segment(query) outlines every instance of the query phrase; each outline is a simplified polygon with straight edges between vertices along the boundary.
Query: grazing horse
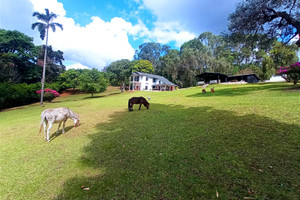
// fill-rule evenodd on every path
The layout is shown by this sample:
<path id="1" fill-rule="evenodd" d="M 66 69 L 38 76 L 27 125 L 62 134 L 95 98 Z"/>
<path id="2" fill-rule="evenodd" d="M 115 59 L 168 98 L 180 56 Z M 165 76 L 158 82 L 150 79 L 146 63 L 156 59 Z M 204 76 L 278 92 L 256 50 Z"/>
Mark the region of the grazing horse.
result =
<path id="1" fill-rule="evenodd" d="M 71 110 L 65 107 L 63 107 L 61 108 L 47 109 L 42 112 L 41 117 L 40 128 L 39 132 L 41 132 L 42 126 L 43 124 L 44 126 L 44 137 L 47 142 L 49 142 L 49 136 L 53 123 L 59 123 L 57 131 L 58 132 L 62 122 L 63 122 L 62 134 L 63 133 L 65 133 L 64 128 L 65 128 L 65 124 L 68 118 L 72 119 L 74 122 L 74 127 L 78 126 L 80 121 L 79 116 Z M 47 127 L 47 123 L 49 123 L 49 125 L 48 130 Z M 46 134 L 46 128 L 47 129 L 47 137 Z"/>
<path id="2" fill-rule="evenodd" d="M 149 105 L 150 105 L 145 98 L 141 97 L 131 97 L 133 98 L 129 99 L 128 103 L 128 107 L 129 111 L 133 111 L 133 105 L 136 104 L 140 104 L 139 109 L 140 111 L 142 103 L 148 110 L 149 109 Z"/>
<path id="3" fill-rule="evenodd" d="M 202 89 L 202 93 L 206 93 L 206 90 L 204 89 Z"/>

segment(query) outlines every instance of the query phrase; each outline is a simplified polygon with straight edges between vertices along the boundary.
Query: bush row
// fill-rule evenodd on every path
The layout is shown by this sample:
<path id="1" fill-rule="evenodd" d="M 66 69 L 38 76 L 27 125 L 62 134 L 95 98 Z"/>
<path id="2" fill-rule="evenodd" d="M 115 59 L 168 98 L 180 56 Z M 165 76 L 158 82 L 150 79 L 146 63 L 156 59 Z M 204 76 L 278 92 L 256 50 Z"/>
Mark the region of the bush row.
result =
<path id="1" fill-rule="evenodd" d="M 2 83 L 0 83 L 0 109 L 8 108 L 18 106 L 24 105 L 40 101 L 40 95 L 35 92 L 41 89 L 41 83 L 29 84 L 24 83 L 20 84 Z M 50 84 L 45 84 L 45 88 L 49 88 L 57 91 L 60 92 L 63 88 L 60 87 L 59 83 L 52 83 Z"/>

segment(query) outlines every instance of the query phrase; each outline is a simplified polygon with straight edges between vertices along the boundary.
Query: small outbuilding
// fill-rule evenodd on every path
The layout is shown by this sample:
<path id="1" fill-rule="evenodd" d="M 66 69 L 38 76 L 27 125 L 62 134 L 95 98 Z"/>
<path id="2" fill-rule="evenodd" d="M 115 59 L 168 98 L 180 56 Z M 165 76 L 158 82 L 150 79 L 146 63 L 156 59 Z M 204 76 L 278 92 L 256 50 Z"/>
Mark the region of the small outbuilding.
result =
<path id="1" fill-rule="evenodd" d="M 223 82 L 227 82 L 227 78 L 228 76 L 224 74 L 218 73 L 209 72 L 205 72 L 205 73 L 200 74 L 195 77 L 198 77 L 200 81 L 204 81 L 204 83 L 208 84 L 212 82 L 218 83 Z"/>
<path id="2" fill-rule="evenodd" d="M 244 81 L 248 83 L 255 83 L 259 82 L 260 79 L 255 75 L 257 74 L 246 74 L 244 75 L 238 75 L 232 76 L 228 76 L 228 82 L 233 82 Z"/>

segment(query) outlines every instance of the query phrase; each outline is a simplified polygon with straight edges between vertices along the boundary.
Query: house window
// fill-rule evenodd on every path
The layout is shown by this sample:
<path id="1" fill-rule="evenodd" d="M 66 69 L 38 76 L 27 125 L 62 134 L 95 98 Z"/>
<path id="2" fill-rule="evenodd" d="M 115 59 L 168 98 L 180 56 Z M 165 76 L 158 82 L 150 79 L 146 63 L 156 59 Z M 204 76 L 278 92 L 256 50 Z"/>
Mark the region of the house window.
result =
<path id="1" fill-rule="evenodd" d="M 148 86 L 145 86 L 145 90 L 148 90 Z"/>
<path id="2" fill-rule="evenodd" d="M 146 81 L 148 81 L 148 77 L 146 77 Z"/>

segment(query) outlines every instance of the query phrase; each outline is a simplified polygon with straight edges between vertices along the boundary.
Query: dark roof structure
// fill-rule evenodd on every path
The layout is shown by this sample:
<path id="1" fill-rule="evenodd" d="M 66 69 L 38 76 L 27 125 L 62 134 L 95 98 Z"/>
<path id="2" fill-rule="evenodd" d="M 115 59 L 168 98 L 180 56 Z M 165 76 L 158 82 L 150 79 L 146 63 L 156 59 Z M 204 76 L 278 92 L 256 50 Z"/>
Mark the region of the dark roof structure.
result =
<path id="1" fill-rule="evenodd" d="M 166 85 L 177 86 L 177 85 L 171 82 L 167 79 L 164 77 L 157 75 L 150 74 L 141 72 L 133 72 L 132 75 L 135 76 L 147 76 L 151 78 L 160 80 L 161 81 L 160 85 Z"/>
<path id="2" fill-rule="evenodd" d="M 260 82 L 259 81 L 260 79 L 255 75 L 257 74 L 246 74 L 240 75 L 228 76 L 224 74 L 218 73 L 209 72 L 205 72 L 205 73 L 200 74 L 195 77 L 198 77 L 201 81 L 202 79 L 205 83 L 209 83 L 212 80 L 220 80 L 220 82 L 240 81 L 244 81 L 250 83 Z"/>
<path id="3" fill-rule="evenodd" d="M 195 77 L 197 77 L 201 80 L 202 80 L 207 83 L 211 80 L 220 80 L 222 82 L 227 82 L 227 78 L 228 76 L 224 74 L 218 73 L 206 72 L 201 74 L 200 74 Z"/>

